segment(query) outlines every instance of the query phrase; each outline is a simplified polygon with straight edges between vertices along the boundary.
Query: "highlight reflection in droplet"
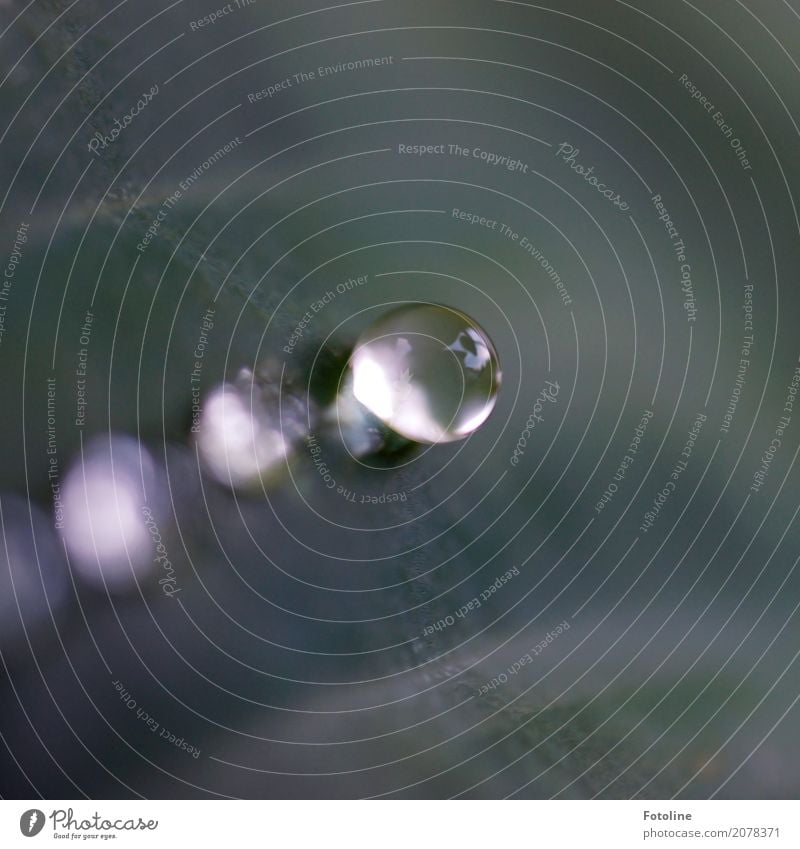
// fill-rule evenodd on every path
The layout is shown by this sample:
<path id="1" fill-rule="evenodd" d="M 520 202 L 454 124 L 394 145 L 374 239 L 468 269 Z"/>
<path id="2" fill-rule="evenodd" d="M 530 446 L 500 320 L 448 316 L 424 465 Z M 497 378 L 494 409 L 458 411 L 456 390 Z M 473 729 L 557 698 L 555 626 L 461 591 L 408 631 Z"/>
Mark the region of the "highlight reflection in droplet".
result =
<path id="1" fill-rule="evenodd" d="M 408 439 L 422 443 L 449 442 L 465 438 L 485 422 L 495 405 L 501 377 L 497 355 L 486 333 L 470 318 L 460 311 L 434 304 L 411 304 L 391 311 L 377 319 L 359 338 L 351 359 L 353 393 L 355 398 L 390 428 Z"/>

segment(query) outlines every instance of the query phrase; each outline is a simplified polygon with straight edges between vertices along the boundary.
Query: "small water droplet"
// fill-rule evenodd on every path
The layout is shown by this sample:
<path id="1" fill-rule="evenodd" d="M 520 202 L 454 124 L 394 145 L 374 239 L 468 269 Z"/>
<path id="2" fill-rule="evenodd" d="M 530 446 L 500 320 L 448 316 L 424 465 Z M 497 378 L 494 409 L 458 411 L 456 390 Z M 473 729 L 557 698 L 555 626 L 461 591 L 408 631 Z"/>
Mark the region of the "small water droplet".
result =
<path id="1" fill-rule="evenodd" d="M 161 526 L 166 520 L 166 484 L 163 471 L 146 447 L 133 437 L 113 433 L 94 437 L 68 468 L 61 491 L 63 521 L 60 530 L 70 554 L 73 568 L 87 582 L 111 591 L 125 591 L 153 572 L 154 539 L 148 528 L 143 507 L 148 507 Z"/>
<path id="2" fill-rule="evenodd" d="M 233 383 L 226 382 L 215 388 L 205 397 L 195 439 L 205 471 L 218 482 L 238 490 L 258 489 L 281 474 L 297 443 L 307 433 L 304 418 L 306 410 L 301 400 L 289 390 L 281 393 L 282 385 L 275 374 L 253 374 L 248 368 L 242 368 Z"/>
<path id="3" fill-rule="evenodd" d="M 465 438 L 484 423 L 494 407 L 501 380 L 498 358 L 489 337 L 471 318 L 452 308 L 430 304 L 413 304 L 387 312 L 367 328 L 358 340 L 350 362 L 353 391 L 356 398 L 388 427 L 405 438 L 421 443 L 449 442 Z"/>

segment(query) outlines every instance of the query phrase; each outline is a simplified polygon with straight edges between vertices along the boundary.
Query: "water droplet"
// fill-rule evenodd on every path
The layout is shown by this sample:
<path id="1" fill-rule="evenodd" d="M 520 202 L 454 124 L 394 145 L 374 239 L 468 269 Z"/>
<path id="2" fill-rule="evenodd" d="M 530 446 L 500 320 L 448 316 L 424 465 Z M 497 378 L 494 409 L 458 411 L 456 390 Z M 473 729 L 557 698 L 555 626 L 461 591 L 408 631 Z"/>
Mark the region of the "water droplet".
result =
<path id="1" fill-rule="evenodd" d="M 153 572 L 154 540 L 146 522 L 147 508 L 165 525 L 165 484 L 163 472 L 147 449 L 134 438 L 119 434 L 94 437 L 68 469 L 62 489 L 63 525 L 61 532 L 70 554 L 75 571 L 88 582 L 113 591 L 123 591 Z"/>
<path id="2" fill-rule="evenodd" d="M 501 377 L 497 355 L 486 333 L 469 316 L 448 307 L 429 304 L 411 304 L 388 312 L 368 327 L 358 340 L 350 362 L 355 397 L 387 426 L 405 438 L 421 443 L 449 442 L 465 438 L 485 422 L 495 405 Z"/>
<path id="3" fill-rule="evenodd" d="M 387 432 L 385 426 L 362 404 L 355 397 L 353 391 L 353 380 L 352 373 L 347 373 L 343 378 L 339 393 L 335 401 L 325 412 L 321 421 L 329 427 L 336 426 L 341 439 L 348 452 L 355 458 L 363 458 L 379 452 L 385 445 Z"/>
<path id="4" fill-rule="evenodd" d="M 220 483 L 237 490 L 256 490 L 281 474 L 296 444 L 306 433 L 304 418 L 306 409 L 301 400 L 290 391 L 280 392 L 281 384 L 275 375 L 254 375 L 248 368 L 242 368 L 233 383 L 225 383 L 212 390 L 205 399 L 195 438 L 205 471 Z"/>

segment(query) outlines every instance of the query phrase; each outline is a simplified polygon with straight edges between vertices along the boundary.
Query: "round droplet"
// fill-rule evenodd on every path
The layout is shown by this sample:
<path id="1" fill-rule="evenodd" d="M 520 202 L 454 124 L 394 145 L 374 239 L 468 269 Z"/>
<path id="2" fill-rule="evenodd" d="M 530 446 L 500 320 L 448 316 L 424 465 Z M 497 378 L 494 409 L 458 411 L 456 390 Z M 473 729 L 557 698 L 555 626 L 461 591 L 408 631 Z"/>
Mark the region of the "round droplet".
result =
<path id="1" fill-rule="evenodd" d="M 156 522 L 162 531 L 166 526 L 166 486 L 162 469 L 144 445 L 134 438 L 123 434 L 95 436 L 68 468 L 61 491 L 61 508 L 64 516 L 60 526 L 75 572 L 85 581 L 113 592 L 123 592 L 152 575 L 154 568 Z"/>
<path id="2" fill-rule="evenodd" d="M 497 355 L 486 333 L 467 315 L 448 307 L 430 304 L 412 304 L 388 312 L 368 327 L 358 340 L 350 361 L 354 396 L 388 427 L 405 438 L 422 443 L 450 442 L 464 438 L 485 422 L 495 405 L 501 377 Z"/>
<path id="3" fill-rule="evenodd" d="M 248 369 L 242 368 L 233 383 L 225 383 L 212 390 L 205 398 L 195 437 L 204 470 L 219 482 L 236 490 L 258 489 L 284 469 L 294 446 L 306 433 L 303 417 L 305 410 L 300 400 L 288 391 L 281 399 L 279 383 L 255 375 Z"/>

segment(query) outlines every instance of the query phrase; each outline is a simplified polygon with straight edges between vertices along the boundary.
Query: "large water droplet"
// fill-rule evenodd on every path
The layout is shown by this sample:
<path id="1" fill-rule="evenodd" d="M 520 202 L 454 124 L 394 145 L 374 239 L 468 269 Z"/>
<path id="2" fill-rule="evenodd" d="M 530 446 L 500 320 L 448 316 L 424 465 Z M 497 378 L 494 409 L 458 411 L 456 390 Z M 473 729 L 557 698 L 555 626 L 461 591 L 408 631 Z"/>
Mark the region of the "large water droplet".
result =
<path id="1" fill-rule="evenodd" d="M 469 316 L 448 307 L 430 304 L 414 304 L 390 311 L 369 326 L 358 340 L 350 361 L 355 398 L 395 432 L 408 439 L 422 443 L 450 442 L 464 438 L 485 422 L 494 407 L 501 378 L 497 355 L 486 333 Z"/>

